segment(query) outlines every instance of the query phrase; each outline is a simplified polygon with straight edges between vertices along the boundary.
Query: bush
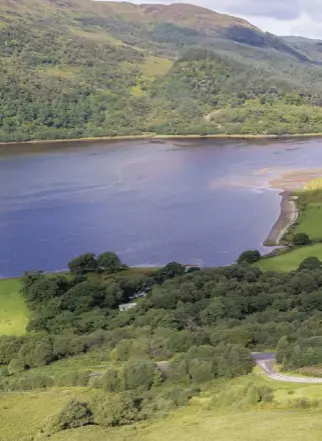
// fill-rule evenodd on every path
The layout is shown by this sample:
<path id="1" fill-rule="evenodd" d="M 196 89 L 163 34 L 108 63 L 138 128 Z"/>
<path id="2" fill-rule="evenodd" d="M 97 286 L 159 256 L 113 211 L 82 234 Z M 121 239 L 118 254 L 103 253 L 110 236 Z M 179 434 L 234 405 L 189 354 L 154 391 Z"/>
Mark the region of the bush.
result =
<path id="1" fill-rule="evenodd" d="M 58 415 L 54 417 L 50 425 L 49 429 L 52 433 L 60 431 L 80 427 L 88 425 L 93 423 L 93 415 L 92 411 L 87 403 L 80 402 L 75 400 L 72 400 L 62 409 Z"/>
<path id="2" fill-rule="evenodd" d="M 212 363 L 209 361 L 197 360 L 198 359 L 190 361 L 189 366 L 189 373 L 191 377 L 192 382 L 196 384 L 200 384 L 211 381 L 214 377 L 213 368 Z"/>
<path id="3" fill-rule="evenodd" d="M 106 372 L 102 378 L 101 383 L 104 390 L 108 392 L 116 392 L 120 390 L 121 388 L 120 380 L 118 374 L 117 370 L 113 368 L 109 368 Z"/>
<path id="4" fill-rule="evenodd" d="M 120 426 L 130 424 L 145 418 L 141 413 L 142 398 L 119 394 L 108 398 L 102 399 L 102 397 L 98 398 L 94 413 L 95 415 L 95 423 L 104 426 Z"/>
<path id="5" fill-rule="evenodd" d="M 239 257 L 237 261 L 240 265 L 240 263 L 245 263 L 252 264 L 260 260 L 261 256 L 260 252 L 256 250 L 250 250 L 243 252 Z"/>
<path id="6" fill-rule="evenodd" d="M 240 346 L 234 345 L 221 345 L 216 348 L 216 354 L 214 359 L 215 365 L 216 374 L 220 377 L 228 378 L 232 378 L 240 376 L 249 374 L 252 370 L 255 365 L 254 361 L 249 350 Z"/>
<path id="7" fill-rule="evenodd" d="M 305 233 L 298 233 L 294 235 L 292 241 L 293 245 L 298 246 L 304 246 L 310 244 L 310 240 L 309 236 Z"/>
<path id="8" fill-rule="evenodd" d="M 173 388 L 168 390 L 163 394 L 165 399 L 170 400 L 172 401 L 173 405 L 177 407 L 186 406 L 189 402 L 189 400 L 200 393 L 200 388 L 182 389 L 181 388 L 177 386 Z"/>
<path id="9" fill-rule="evenodd" d="M 248 390 L 247 393 L 246 399 L 248 404 L 250 404 L 254 405 L 261 402 L 271 402 L 273 399 L 273 391 L 271 388 L 267 387 L 258 387 L 251 385 Z"/>
<path id="10" fill-rule="evenodd" d="M 144 361 L 140 362 L 132 363 L 127 363 L 123 369 L 124 383 L 125 390 L 134 390 L 139 388 L 141 389 L 148 390 L 153 385 L 155 376 L 155 364 L 150 361 Z"/>
<path id="11" fill-rule="evenodd" d="M 84 254 L 79 256 L 69 262 L 68 265 L 69 269 L 72 274 L 80 275 L 85 274 L 89 272 L 94 272 L 96 271 L 98 266 L 97 261 L 95 258 L 95 254 L 91 253 L 86 253 Z"/>
<path id="12" fill-rule="evenodd" d="M 8 371 L 10 375 L 25 371 L 25 365 L 23 360 L 19 358 L 15 358 L 11 360 L 8 366 Z"/>
<path id="13" fill-rule="evenodd" d="M 300 271 L 305 269 L 312 270 L 317 269 L 321 269 L 322 263 L 317 257 L 311 256 L 313 257 L 307 257 L 307 258 L 303 260 L 298 269 Z"/>
<path id="14" fill-rule="evenodd" d="M 99 269 L 105 271 L 109 273 L 114 273 L 119 271 L 122 267 L 121 261 L 120 259 L 115 253 L 111 252 L 107 252 L 100 255 L 97 260 Z"/>

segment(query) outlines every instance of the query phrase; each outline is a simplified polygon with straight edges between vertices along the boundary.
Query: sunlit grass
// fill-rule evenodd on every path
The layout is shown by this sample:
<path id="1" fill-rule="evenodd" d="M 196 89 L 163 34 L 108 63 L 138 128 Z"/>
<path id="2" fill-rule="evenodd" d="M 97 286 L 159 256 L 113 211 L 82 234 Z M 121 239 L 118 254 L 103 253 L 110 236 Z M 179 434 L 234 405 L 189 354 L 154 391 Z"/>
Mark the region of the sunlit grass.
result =
<path id="1" fill-rule="evenodd" d="M 275 257 L 267 258 L 263 259 L 256 264 L 256 266 L 265 271 L 269 271 L 286 272 L 296 270 L 300 264 L 305 258 L 315 256 L 322 261 L 322 244 L 318 243 L 310 246 L 301 247 Z"/>
<path id="2" fill-rule="evenodd" d="M 153 77 L 160 76 L 167 74 L 173 65 L 172 61 L 167 59 L 153 56 L 150 56 L 145 58 L 144 62 L 141 66 L 141 71 L 144 75 Z"/>
<path id="3" fill-rule="evenodd" d="M 28 323 L 28 309 L 24 301 L 22 294 L 19 292 L 20 288 L 20 281 L 16 279 L 0 280 L 0 335 L 22 335 L 25 333 L 25 329 Z"/>

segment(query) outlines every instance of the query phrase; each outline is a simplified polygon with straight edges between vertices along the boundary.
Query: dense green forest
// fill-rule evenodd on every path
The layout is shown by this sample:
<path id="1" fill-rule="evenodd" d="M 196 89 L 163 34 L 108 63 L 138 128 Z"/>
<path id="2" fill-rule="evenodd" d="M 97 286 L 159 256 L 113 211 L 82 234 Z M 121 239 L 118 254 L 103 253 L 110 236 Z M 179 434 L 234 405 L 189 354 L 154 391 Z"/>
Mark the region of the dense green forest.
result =
<path id="1" fill-rule="evenodd" d="M 285 134 L 322 132 L 321 89 L 320 43 L 316 40 L 304 45 L 300 40 L 284 39 L 262 32 L 247 22 L 190 5 L 169 5 L 137 6 L 126 3 L 92 2 L 85 0 L 69 0 L 65 2 L 42 1 L 18 2 L 9 1 L 0 6 L 0 141 L 71 138 L 147 134 Z"/>
<path id="2" fill-rule="evenodd" d="M 69 262 L 69 270 L 66 274 L 48 275 L 41 272 L 26 273 L 23 278 L 21 291 L 31 312 L 28 333 L 24 336 L 0 336 L 0 390 L 5 391 L 24 391 L 50 387 L 89 386 L 98 391 L 92 402 L 70 402 L 51 423 L 50 433 L 89 424 L 117 426 L 148 419 L 156 412 L 165 411 L 185 405 L 211 382 L 222 379 L 229 379 L 250 373 L 255 365 L 250 351 L 261 351 L 277 347 L 277 360 L 286 369 L 321 364 L 321 321 L 322 263 L 316 258 L 309 258 L 302 262 L 297 270 L 288 273 L 264 272 L 251 264 L 260 258 L 258 251 L 247 251 L 240 256 L 237 264 L 228 267 L 207 269 L 192 268 L 173 262 L 160 269 L 129 277 L 129 268 L 111 251 L 98 256 L 88 253 L 80 256 Z M 249 391 L 249 402 L 269 401 L 273 397 L 268 387 Z M 67 360 L 82 368 L 46 371 L 50 366 Z M 102 373 L 86 369 L 87 361 L 108 363 Z M 120 311 L 119 306 L 124 303 L 134 303 L 132 308 Z"/>

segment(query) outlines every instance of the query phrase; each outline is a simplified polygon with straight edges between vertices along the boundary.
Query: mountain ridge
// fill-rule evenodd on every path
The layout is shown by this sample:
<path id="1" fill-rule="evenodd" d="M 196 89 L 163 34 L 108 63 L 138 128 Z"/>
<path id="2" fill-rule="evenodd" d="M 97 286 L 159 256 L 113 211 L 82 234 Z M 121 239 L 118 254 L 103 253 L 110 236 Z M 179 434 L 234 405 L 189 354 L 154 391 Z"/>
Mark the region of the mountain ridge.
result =
<path id="1" fill-rule="evenodd" d="M 38 139 L 78 138 L 123 135 L 158 134 L 176 135 L 237 134 L 285 134 L 322 132 L 321 108 L 322 98 L 322 52 L 318 42 L 284 39 L 261 31 L 246 21 L 189 4 L 155 5 L 135 5 L 123 2 L 91 2 L 85 0 L 1 0 L 0 5 L 0 67 L 3 73 L 0 79 L 0 142 Z"/>

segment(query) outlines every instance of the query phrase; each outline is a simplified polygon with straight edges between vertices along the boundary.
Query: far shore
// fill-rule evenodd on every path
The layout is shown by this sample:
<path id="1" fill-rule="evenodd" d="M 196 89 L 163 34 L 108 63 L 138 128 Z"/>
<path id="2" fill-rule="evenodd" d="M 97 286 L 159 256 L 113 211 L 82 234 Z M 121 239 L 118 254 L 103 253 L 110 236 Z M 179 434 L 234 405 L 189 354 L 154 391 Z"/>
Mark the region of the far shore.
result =
<path id="1" fill-rule="evenodd" d="M 0 146 L 28 145 L 49 144 L 60 144 L 76 142 L 98 142 L 102 141 L 143 140 L 161 140 L 165 139 L 169 140 L 173 139 L 177 140 L 196 139 L 211 139 L 228 140 L 232 139 L 237 140 L 280 140 L 302 138 L 322 138 L 322 133 L 310 133 L 306 134 L 282 135 L 271 135 L 259 134 L 255 135 L 247 134 L 246 135 L 238 134 L 229 135 L 225 134 L 203 135 L 160 135 L 152 134 L 130 135 L 119 136 L 97 137 L 82 138 L 60 139 L 48 140 L 50 139 L 38 140 L 33 140 L 9 142 L 0 142 Z"/>
<path id="2" fill-rule="evenodd" d="M 283 191 L 280 195 L 282 196 L 281 205 L 281 211 L 278 219 L 272 228 L 264 243 L 264 246 L 278 246 L 282 245 L 281 242 L 282 239 L 287 232 L 293 225 L 296 221 L 298 217 L 298 212 L 296 202 L 297 197 L 293 195 L 293 193 L 289 191 Z"/>

